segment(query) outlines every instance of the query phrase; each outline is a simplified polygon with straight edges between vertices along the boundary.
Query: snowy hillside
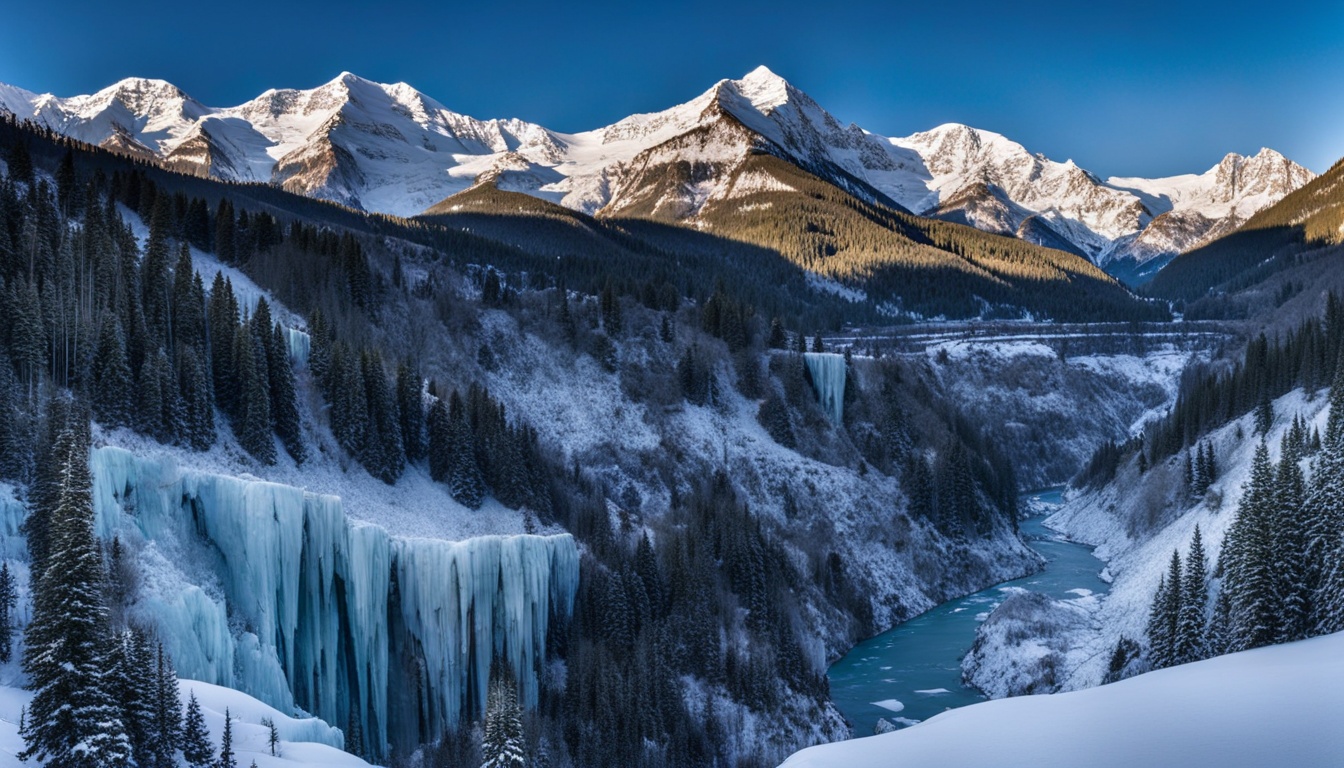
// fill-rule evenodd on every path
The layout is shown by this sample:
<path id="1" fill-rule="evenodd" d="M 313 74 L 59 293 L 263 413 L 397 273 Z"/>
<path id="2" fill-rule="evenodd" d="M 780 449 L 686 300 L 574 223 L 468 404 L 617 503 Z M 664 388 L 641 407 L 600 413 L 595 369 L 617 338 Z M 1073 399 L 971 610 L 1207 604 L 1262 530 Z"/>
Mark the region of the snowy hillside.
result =
<path id="1" fill-rule="evenodd" d="M 356 768 L 369 766 L 365 761 L 344 751 L 342 732 L 314 718 L 293 718 L 239 691 L 198 681 L 184 679 L 179 681 L 180 696 L 184 704 L 193 693 L 200 704 L 214 749 L 218 753 L 226 709 L 231 720 L 232 741 L 238 766 L 255 765 L 259 768 Z M 0 685 L 0 768 L 17 768 L 31 764 L 19 760 L 17 754 L 25 748 L 17 729 L 21 713 L 31 700 L 32 692 Z M 280 741 L 273 756 L 269 745 L 270 729 L 264 722 L 274 722 Z"/>
<path id="2" fill-rule="evenodd" d="M 163 80 L 126 79 L 92 95 L 58 98 L 0 84 L 0 108 L 81 140 L 145 158 L 157 157 L 172 168 L 226 180 L 272 182 L 292 191 L 377 212 L 411 217 L 478 182 L 535 195 L 583 212 L 692 218 L 708 200 L 734 195 L 727 179 L 754 149 L 766 149 L 868 201 L 893 202 L 915 213 L 960 221 L 979 228 L 1069 250 L 1134 276 L 1230 229 L 1313 178 L 1313 174 L 1269 149 L 1249 158 L 1230 154 L 1209 172 L 1159 179 L 1115 178 L 1104 181 L 1070 161 L 1057 163 L 1000 135 L 954 123 L 891 140 L 835 118 L 809 96 L 762 66 L 740 79 L 720 81 L 695 99 L 656 113 L 634 115 L 595 130 L 566 135 L 522 120 L 480 120 L 456 113 L 404 83 L 383 86 L 345 72 L 318 88 L 271 90 L 240 106 L 209 108 Z M 668 167 L 680 163 L 693 170 L 671 188 L 659 188 Z"/>
<path id="3" fill-rule="evenodd" d="M 1106 677 L 1112 653 L 1122 637 L 1145 644 L 1145 629 L 1154 594 L 1175 550 L 1186 552 L 1198 525 L 1211 564 L 1216 562 L 1244 491 L 1257 441 L 1246 437 L 1254 432 L 1253 417 L 1249 414 L 1213 432 L 1206 438 L 1219 462 L 1219 475 L 1205 496 L 1191 500 L 1182 491 L 1183 455 L 1177 455 L 1141 474 L 1132 460 L 1119 467 L 1117 478 L 1098 491 L 1074 492 L 1046 523 L 1073 540 L 1096 546 L 1095 555 L 1107 563 L 1102 576 L 1113 584 L 1104 598 L 1088 597 L 1033 605 L 1033 627 L 1053 627 L 1048 638 L 988 639 L 972 665 L 974 683 L 989 690 L 1005 689 L 1006 681 L 1054 650 L 1062 656 L 1048 687 L 1057 690 L 1077 690 L 1101 684 Z M 1324 431 L 1327 400 L 1323 395 L 1309 401 L 1299 389 L 1273 402 L 1276 420 L 1266 440 L 1272 457 L 1277 461 L 1280 441 L 1295 417 L 1303 417 L 1311 427 Z"/>
<path id="4" fill-rule="evenodd" d="M 787 768 L 860 768 L 908 765 L 1029 767 L 1048 766 L 1086 766 L 1090 768 L 1131 768 L 1135 766 L 1216 766 L 1232 768 L 1286 765 L 1337 765 L 1344 750 L 1344 733 L 1337 724 L 1342 702 L 1338 681 L 1344 678 L 1344 632 L 1291 644 L 1254 650 L 1154 672 L 1109 685 L 1076 692 L 992 701 L 957 709 L 897 732 L 802 750 L 784 763 Z"/>

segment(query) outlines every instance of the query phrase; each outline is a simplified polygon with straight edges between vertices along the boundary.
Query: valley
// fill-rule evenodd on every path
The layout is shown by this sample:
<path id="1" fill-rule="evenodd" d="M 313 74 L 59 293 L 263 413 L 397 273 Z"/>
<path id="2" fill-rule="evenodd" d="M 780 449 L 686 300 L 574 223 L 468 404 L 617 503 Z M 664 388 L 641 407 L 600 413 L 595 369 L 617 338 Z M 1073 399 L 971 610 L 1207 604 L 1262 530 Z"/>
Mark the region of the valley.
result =
<path id="1" fill-rule="evenodd" d="M 129 78 L 88 96 L 58 97 L 0 84 L 0 423 L 0 766 L 35 763 L 84 768 L 376 765 L 392 768 L 710 768 L 879 763 L 887 753 L 975 764 L 987 733 L 1005 745 L 1004 764 L 1067 764 L 1066 755 L 1149 755 L 1115 735 L 1184 702 L 1249 755 L 1291 735 L 1308 761 L 1333 749 L 1319 727 L 1331 704 L 1311 668 L 1328 670 L 1344 617 L 1344 316 L 1339 165 L 1319 175 L 1272 150 L 1228 155 L 1203 174 L 1106 178 L 957 122 L 893 139 L 844 122 L 765 66 L 665 110 L 631 115 L 594 130 L 562 133 L 522 119 L 471 119 L 405 84 L 385 85 L 345 72 L 319 88 L 270 90 L 235 107 L 211 107 L 164 80 Z M 1234 678 L 1272 699 L 1265 665 L 1280 665 L 1306 693 L 1253 744 L 1217 699 Z M 1184 763 L 1229 752 L 1162 731 Z"/>

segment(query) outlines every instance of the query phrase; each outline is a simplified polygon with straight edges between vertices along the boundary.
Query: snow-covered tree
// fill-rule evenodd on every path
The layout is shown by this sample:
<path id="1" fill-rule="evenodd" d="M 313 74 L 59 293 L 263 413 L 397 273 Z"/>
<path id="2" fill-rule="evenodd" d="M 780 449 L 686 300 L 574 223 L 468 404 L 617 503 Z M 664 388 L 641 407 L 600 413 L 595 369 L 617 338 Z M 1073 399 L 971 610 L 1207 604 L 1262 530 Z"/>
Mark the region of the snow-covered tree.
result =
<path id="1" fill-rule="evenodd" d="M 487 698 L 487 706 L 482 747 L 483 759 L 482 768 L 521 768 L 526 765 L 526 747 L 520 710 L 518 705 L 515 685 L 509 672 L 498 668 L 491 682 Z"/>
<path id="2" fill-rule="evenodd" d="M 1272 525 L 1276 517 L 1275 475 L 1266 444 L 1262 441 L 1256 450 L 1251 472 L 1236 518 L 1225 539 L 1220 561 L 1220 569 L 1223 574 L 1223 589 L 1228 591 L 1231 608 L 1230 627 L 1231 648 L 1237 650 L 1259 647 L 1273 643 L 1278 634 L 1278 618 L 1276 608 Z"/>
<path id="3" fill-rule="evenodd" d="M 118 707 L 110 690 L 108 616 L 102 593 L 103 572 L 102 555 L 93 532 L 92 486 L 88 463 L 87 423 L 77 416 L 68 419 L 58 437 L 51 460 L 59 463 L 59 496 L 48 516 L 50 547 L 34 596 L 32 622 L 28 625 L 23 663 L 35 693 L 25 723 L 23 759 L 35 759 L 44 764 L 73 768 L 112 768 L 133 765 L 131 746 Z"/>
<path id="4" fill-rule="evenodd" d="M 232 742 L 232 720 L 230 710 L 226 708 L 219 758 L 216 764 L 218 768 L 236 768 L 237 764 Z"/>
<path id="5" fill-rule="evenodd" d="M 1205 658 L 1206 616 L 1208 591 L 1206 554 L 1204 550 L 1200 529 L 1196 525 L 1189 553 L 1186 558 L 1181 583 L 1183 593 L 1180 601 L 1175 653 L 1176 663 L 1187 663 Z"/>
<path id="6" fill-rule="evenodd" d="M 186 762 L 194 768 L 206 768 L 212 764 L 213 750 L 198 700 L 192 690 L 189 695 L 181 740 L 181 749 Z"/>

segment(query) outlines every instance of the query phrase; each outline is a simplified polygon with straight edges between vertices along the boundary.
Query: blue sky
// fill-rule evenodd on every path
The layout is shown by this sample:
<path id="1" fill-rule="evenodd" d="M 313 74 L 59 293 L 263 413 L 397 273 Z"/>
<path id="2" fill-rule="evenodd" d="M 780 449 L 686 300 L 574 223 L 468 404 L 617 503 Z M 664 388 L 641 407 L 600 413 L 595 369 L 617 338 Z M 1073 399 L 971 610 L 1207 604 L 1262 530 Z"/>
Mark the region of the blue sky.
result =
<path id="1" fill-rule="evenodd" d="M 271 87 L 316 87 L 345 69 L 377 81 L 406 81 L 457 111 L 479 117 L 520 117 L 564 132 L 599 127 L 634 112 L 657 110 L 690 99 L 723 77 L 738 77 L 763 63 L 809 93 L 840 119 L 886 135 L 903 135 L 951 121 L 1000 132 L 1057 160 L 1071 159 L 1101 175 L 1159 175 L 1206 170 L 1230 150 L 1247 154 L 1267 145 L 1320 172 L 1344 154 L 1344 3 L 1311 1 L 1278 3 L 1158 1 L 1076 2 L 962 0 L 878 3 L 701 1 L 682 3 L 404 2 L 307 4 L 254 0 L 211 3 L 13 0 L 0 27 L 0 81 L 59 96 L 91 92 L 126 76 L 166 78 L 210 106 L 233 106 Z"/>

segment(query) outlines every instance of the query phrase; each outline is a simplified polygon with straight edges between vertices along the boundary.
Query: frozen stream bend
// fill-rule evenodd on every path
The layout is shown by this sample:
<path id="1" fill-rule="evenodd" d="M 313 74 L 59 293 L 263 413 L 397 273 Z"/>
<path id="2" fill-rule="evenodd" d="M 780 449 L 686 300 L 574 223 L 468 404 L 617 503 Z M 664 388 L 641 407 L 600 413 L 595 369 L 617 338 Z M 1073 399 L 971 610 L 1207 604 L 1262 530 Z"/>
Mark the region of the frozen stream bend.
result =
<path id="1" fill-rule="evenodd" d="M 1092 548 L 1064 540 L 1061 535 L 1041 525 L 1046 516 L 1060 505 L 1060 488 L 1023 495 L 1023 504 L 1041 513 L 1021 523 L 1022 538 L 1048 561 L 1043 571 L 942 604 L 882 634 L 860 643 L 828 670 L 832 700 L 849 721 L 856 736 L 870 736 L 880 717 L 902 726 L 927 719 L 943 711 L 986 699 L 978 689 L 962 684 L 961 661 L 973 644 L 977 626 L 1014 589 L 1042 593 L 1054 599 L 1078 598 L 1081 589 L 1098 595 L 1110 587 L 1098 576 L 1103 563 L 1092 556 Z"/>

